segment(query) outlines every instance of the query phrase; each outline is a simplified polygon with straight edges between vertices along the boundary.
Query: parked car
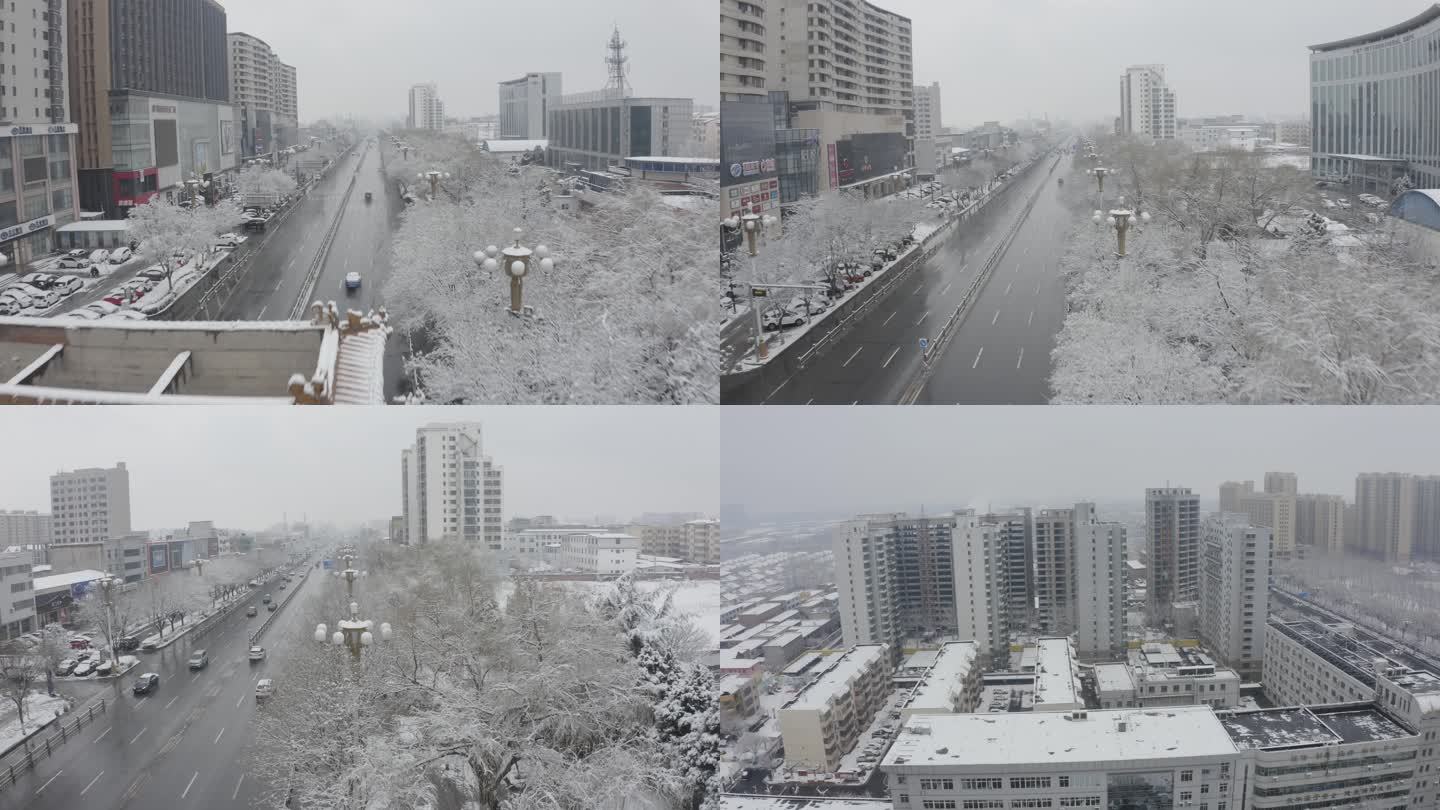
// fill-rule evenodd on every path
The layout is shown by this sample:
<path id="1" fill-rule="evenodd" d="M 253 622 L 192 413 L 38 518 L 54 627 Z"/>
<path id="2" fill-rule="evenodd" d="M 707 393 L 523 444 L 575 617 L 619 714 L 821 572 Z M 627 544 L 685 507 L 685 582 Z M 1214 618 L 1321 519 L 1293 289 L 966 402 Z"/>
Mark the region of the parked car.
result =
<path id="1" fill-rule="evenodd" d="M 164 269 L 156 265 L 139 272 L 138 276 L 148 279 L 159 281 L 166 277 L 166 273 Z"/>
<path id="2" fill-rule="evenodd" d="M 225 233 L 217 237 L 216 244 L 223 247 L 233 247 L 241 243 L 241 237 L 234 233 Z"/>
<path id="3" fill-rule="evenodd" d="M 203 649 L 199 649 L 194 651 L 188 661 L 188 668 L 192 670 L 202 669 L 208 665 L 208 655 L 207 651 Z"/>
<path id="4" fill-rule="evenodd" d="M 122 246 L 110 252 L 107 260 L 110 264 L 115 265 L 123 264 L 134 258 L 134 252 L 131 248 Z"/>
<path id="5" fill-rule="evenodd" d="M 150 694 L 157 688 L 160 678 L 158 674 L 153 672 L 140 675 L 135 682 L 132 689 L 133 694 L 137 696 Z"/>
<path id="6" fill-rule="evenodd" d="M 85 677 L 91 674 L 94 669 L 94 664 L 90 661 L 80 661 L 71 674 L 76 677 Z"/>
<path id="7" fill-rule="evenodd" d="M 20 290 L 16 289 L 12 286 L 0 292 L 0 300 L 8 300 L 12 301 L 21 309 L 29 308 L 34 305 L 33 299 L 27 294 Z"/>
<path id="8" fill-rule="evenodd" d="M 60 318 L 68 318 L 82 320 L 95 320 L 102 317 L 101 313 L 88 309 L 79 309 L 57 316 Z"/>
<path id="9" fill-rule="evenodd" d="M 32 306 L 38 309 L 48 309 L 59 301 L 60 295 L 53 290 L 41 289 L 25 284 L 17 284 L 5 289 L 21 292 L 29 296 L 32 301 Z"/>
<path id="10" fill-rule="evenodd" d="M 110 251 L 106 249 L 97 249 L 89 254 L 88 260 L 90 264 L 99 264 L 108 263 L 110 256 Z"/>
<path id="11" fill-rule="evenodd" d="M 256 682 L 255 694 L 257 703 L 261 702 L 273 696 L 275 687 L 272 679 L 264 678 Z"/>
<path id="12" fill-rule="evenodd" d="M 105 301 L 96 301 L 83 308 L 95 312 L 99 315 L 108 315 L 120 309 L 120 305 Z"/>
<path id="13" fill-rule="evenodd" d="M 121 637 L 116 643 L 116 649 L 120 652 L 128 652 L 138 649 L 140 645 L 140 638 L 136 636 L 130 635 Z"/>
<path id="14" fill-rule="evenodd" d="M 19 314 L 22 308 L 14 301 L 10 299 L 0 299 L 0 316 L 13 316 Z"/>
<path id="15" fill-rule="evenodd" d="M 256 645 L 249 648 L 249 661 L 258 661 L 263 660 L 266 656 L 266 650 L 261 646 Z"/>
<path id="16" fill-rule="evenodd" d="M 88 258 L 89 252 L 83 249 L 75 249 L 67 252 L 60 257 L 58 264 L 59 268 L 76 269 L 83 269 L 90 266 L 91 263 Z"/>
<path id="17" fill-rule="evenodd" d="M 1339 198 L 1336 202 L 1340 208 L 1344 209 L 1348 209 L 1352 207 L 1352 205 L 1348 199 L 1344 198 Z"/>
<path id="18" fill-rule="evenodd" d="M 67 676 L 71 674 L 78 665 L 79 661 L 73 658 L 67 658 L 62 660 L 56 669 L 56 674 L 63 676 Z"/>
<path id="19" fill-rule="evenodd" d="M 84 282 L 79 278 L 72 276 L 66 276 L 55 280 L 50 288 L 56 290 L 61 296 L 68 296 L 84 288 Z"/>
<path id="20" fill-rule="evenodd" d="M 19 279 L 20 283 L 26 284 L 41 289 L 51 289 L 58 277 L 49 274 L 32 272 Z"/>
<path id="21" fill-rule="evenodd" d="M 96 664 L 94 670 L 94 674 L 98 676 L 109 676 L 114 670 L 114 661 L 110 659 L 105 659 Z"/>

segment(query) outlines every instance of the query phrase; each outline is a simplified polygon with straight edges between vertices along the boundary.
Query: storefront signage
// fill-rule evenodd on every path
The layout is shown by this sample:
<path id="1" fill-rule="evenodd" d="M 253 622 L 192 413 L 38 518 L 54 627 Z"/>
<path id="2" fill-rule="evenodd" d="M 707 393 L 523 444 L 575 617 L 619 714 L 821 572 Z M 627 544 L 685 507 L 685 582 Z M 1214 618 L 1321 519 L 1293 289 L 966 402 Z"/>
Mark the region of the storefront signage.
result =
<path id="1" fill-rule="evenodd" d="M 74 124 L 51 124 L 53 125 L 27 126 L 22 125 L 10 127 L 9 132 L 10 136 L 20 136 L 42 134 L 68 134 L 78 132 L 78 125 Z"/>
<path id="2" fill-rule="evenodd" d="M 161 114 L 175 114 L 177 111 L 177 107 L 172 105 L 152 105 L 151 110 L 152 114 L 158 113 Z"/>
<path id="3" fill-rule="evenodd" d="M 49 227 L 54 224 L 54 215 L 48 215 L 29 222 L 13 226 L 0 231 L 0 242 L 7 242 Z"/>

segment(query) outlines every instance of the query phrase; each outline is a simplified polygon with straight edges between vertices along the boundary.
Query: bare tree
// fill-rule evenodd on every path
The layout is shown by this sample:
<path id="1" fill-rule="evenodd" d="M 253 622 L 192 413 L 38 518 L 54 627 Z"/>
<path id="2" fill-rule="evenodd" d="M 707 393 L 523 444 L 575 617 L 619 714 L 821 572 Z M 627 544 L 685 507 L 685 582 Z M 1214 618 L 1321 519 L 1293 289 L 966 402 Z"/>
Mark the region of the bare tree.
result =
<path id="1" fill-rule="evenodd" d="M 32 684 L 39 676 L 43 669 L 43 664 L 39 658 L 33 655 L 14 655 L 0 656 L 0 695 L 15 706 L 21 725 L 22 733 L 25 729 L 27 719 L 26 703 L 32 691 Z"/>

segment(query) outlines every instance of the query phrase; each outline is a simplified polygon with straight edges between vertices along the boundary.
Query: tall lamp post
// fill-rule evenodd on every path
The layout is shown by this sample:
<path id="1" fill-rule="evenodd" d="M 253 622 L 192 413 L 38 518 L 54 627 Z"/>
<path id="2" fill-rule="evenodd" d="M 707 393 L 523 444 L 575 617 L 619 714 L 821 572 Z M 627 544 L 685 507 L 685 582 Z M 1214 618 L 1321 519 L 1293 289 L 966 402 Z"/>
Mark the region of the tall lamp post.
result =
<path id="1" fill-rule="evenodd" d="M 1108 168 L 1098 166 L 1088 170 L 1087 173 L 1093 176 L 1097 179 L 1098 189 L 1099 193 L 1103 195 L 1104 178 L 1113 171 Z"/>
<path id="2" fill-rule="evenodd" d="M 417 180 L 429 180 L 431 187 L 431 195 L 432 199 L 438 195 L 438 183 L 443 179 L 447 180 L 452 176 L 448 173 L 437 170 L 431 170 L 417 174 Z"/>
<path id="3" fill-rule="evenodd" d="M 773 226 L 777 220 L 774 216 L 756 214 L 751 211 L 739 217 L 733 216 L 724 221 L 727 226 L 733 229 L 740 228 L 746 238 L 747 250 L 751 260 L 752 280 L 756 275 L 756 258 L 758 254 L 758 237 L 763 229 Z M 763 338 L 763 321 L 760 302 L 755 294 L 760 288 L 752 286 L 751 307 L 754 313 L 755 325 L 755 345 L 757 361 L 767 357 L 767 345 Z"/>
<path id="4" fill-rule="evenodd" d="M 1137 218 L 1135 212 L 1122 207 L 1110 210 L 1107 217 L 1100 211 L 1096 209 L 1091 220 L 1097 224 L 1105 223 L 1115 230 L 1117 237 L 1117 258 L 1124 258 L 1126 254 L 1126 235 L 1133 222 L 1147 223 L 1151 220 L 1148 212 L 1141 212 Z M 1123 207 L 1123 196 L 1120 201 Z"/>
<path id="5" fill-rule="evenodd" d="M 534 315 L 533 308 L 523 306 L 523 280 L 536 268 L 547 273 L 554 269 L 555 264 L 546 245 L 540 244 L 532 250 L 521 245 L 520 239 L 524 229 L 517 227 L 513 229 L 515 238 L 514 244 L 501 250 L 492 245 L 473 254 L 474 262 L 485 272 L 492 273 L 502 268 L 510 281 L 511 297 L 510 313 L 515 316 Z"/>
<path id="6" fill-rule="evenodd" d="M 111 575 L 106 575 L 98 581 L 104 596 L 106 627 L 106 637 L 109 644 L 109 652 L 112 664 L 112 672 L 118 673 L 118 661 L 115 656 L 115 640 L 113 632 L 112 618 L 113 606 L 113 595 L 123 583 L 120 579 Z"/>

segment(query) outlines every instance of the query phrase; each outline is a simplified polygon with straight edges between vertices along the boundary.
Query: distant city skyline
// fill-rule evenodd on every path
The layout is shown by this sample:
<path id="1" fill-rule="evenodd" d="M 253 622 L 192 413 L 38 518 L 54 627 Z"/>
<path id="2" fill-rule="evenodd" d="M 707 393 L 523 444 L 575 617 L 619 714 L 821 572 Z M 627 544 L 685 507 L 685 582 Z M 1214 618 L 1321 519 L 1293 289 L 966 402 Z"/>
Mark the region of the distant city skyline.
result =
<path id="1" fill-rule="evenodd" d="M 754 513 L 856 514 L 922 503 L 931 515 L 955 509 L 1035 505 L 1062 507 L 1081 501 L 1143 503 L 1145 488 L 1189 487 L 1210 510 L 1218 506 L 1218 485 L 1231 480 L 1261 482 L 1270 470 L 1297 473 L 1299 492 L 1334 494 L 1353 501 L 1356 475 L 1369 472 L 1440 473 L 1440 441 L 1429 409 L 1397 407 L 1220 407 L 1040 406 L 1036 407 L 876 408 L 723 409 L 723 434 L 745 438 L 722 446 L 722 503 Z M 778 446 L 804 453 L 803 473 L 772 468 Z"/>
<path id="2" fill-rule="evenodd" d="M 304 122 L 350 115 L 382 122 L 405 118 L 410 86 L 435 81 L 448 116 L 462 118 L 498 111 L 498 82 L 538 71 L 562 72 L 566 93 L 600 90 L 606 83 L 605 46 L 615 25 L 628 43 L 632 85 L 637 96 L 688 97 L 700 104 L 716 105 L 718 94 L 715 72 L 718 19 L 713 5 L 699 2 L 670 3 L 659 0 L 628 0 L 614 5 L 541 0 L 515 4 L 478 4 L 454 0 L 430 0 L 421 7 L 404 7 L 375 0 L 310 0 L 301 4 L 279 0 L 248 0 L 227 4 L 228 30 L 245 32 L 264 40 L 297 70 L 299 111 Z"/>
<path id="3" fill-rule="evenodd" d="M 11 409 L 5 423 L 7 464 L 0 468 L 0 510 L 50 511 L 50 476 L 56 472 L 127 464 L 133 531 L 181 527 L 193 520 L 212 520 L 217 527 L 259 529 L 289 519 L 345 525 L 384 520 L 401 513 L 400 451 L 414 443 L 416 427 L 431 423 L 478 422 L 483 428 L 485 451 L 506 468 L 505 516 L 547 514 L 563 517 L 610 515 L 625 521 L 646 512 L 718 512 L 718 417 L 712 409 L 616 407 L 559 408 L 547 407 L 345 408 L 282 409 L 217 406 L 204 408 Z M 679 463 L 687 474 L 673 474 Z"/>

